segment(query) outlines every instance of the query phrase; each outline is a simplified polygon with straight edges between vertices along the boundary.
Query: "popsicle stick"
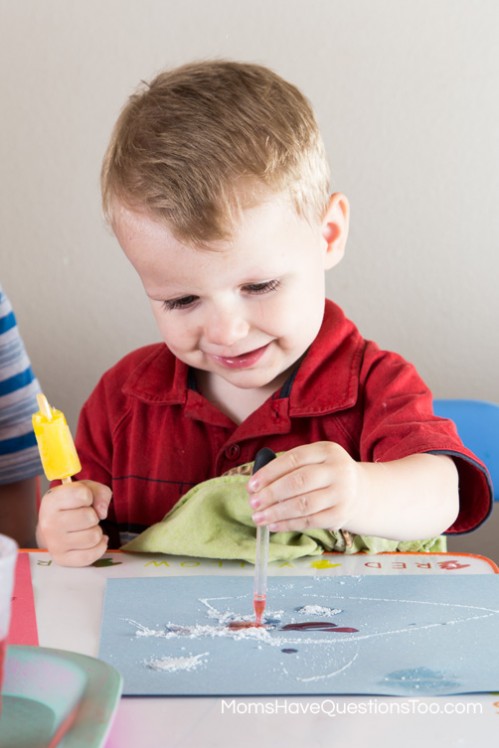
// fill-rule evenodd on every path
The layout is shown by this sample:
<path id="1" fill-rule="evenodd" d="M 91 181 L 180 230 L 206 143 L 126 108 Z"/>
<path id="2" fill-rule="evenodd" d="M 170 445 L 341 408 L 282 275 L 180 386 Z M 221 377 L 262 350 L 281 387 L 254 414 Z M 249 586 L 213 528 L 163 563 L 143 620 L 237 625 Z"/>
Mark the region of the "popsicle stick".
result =
<path id="1" fill-rule="evenodd" d="M 49 420 L 52 420 L 53 417 L 52 410 L 45 395 L 40 393 L 36 395 L 40 412 Z"/>

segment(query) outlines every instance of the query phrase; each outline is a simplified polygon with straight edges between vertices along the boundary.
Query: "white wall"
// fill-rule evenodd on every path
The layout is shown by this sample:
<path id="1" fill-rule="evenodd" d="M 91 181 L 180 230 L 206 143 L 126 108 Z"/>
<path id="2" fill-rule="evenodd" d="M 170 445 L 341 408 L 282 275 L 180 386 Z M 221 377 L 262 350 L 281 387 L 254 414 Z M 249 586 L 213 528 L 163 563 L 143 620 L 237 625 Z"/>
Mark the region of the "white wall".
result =
<path id="1" fill-rule="evenodd" d="M 496 330 L 499 319 L 499 218 L 499 3 L 495 0 L 306 0 L 70 0 L 0 0 L 0 279 L 13 304 L 35 368 L 49 399 L 65 411 L 73 427 L 80 407 L 101 373 L 124 353 L 157 337 L 141 287 L 101 219 L 98 180 L 100 163 L 113 122 L 125 100 L 141 79 L 149 79 L 162 68 L 199 58 L 228 57 L 267 64 L 302 88 L 314 105 L 322 127 L 333 170 L 333 188 L 348 193 L 353 208 L 349 254 L 329 279 L 329 295 L 340 302 L 366 335 L 412 359 L 437 396 L 467 396 L 499 401 L 499 344 Z"/>

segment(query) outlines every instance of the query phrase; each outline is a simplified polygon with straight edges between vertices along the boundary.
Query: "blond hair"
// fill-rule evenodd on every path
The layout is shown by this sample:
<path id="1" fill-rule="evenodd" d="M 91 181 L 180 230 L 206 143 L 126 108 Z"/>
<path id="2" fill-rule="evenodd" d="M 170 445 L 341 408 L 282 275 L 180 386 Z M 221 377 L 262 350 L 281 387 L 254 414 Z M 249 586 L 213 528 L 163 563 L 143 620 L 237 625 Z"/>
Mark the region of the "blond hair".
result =
<path id="1" fill-rule="evenodd" d="M 130 97 L 116 123 L 103 163 L 101 178 L 104 212 L 112 225 L 116 205 L 145 212 L 165 223 L 178 238 L 199 243 L 228 237 L 234 218 L 261 190 L 288 193 L 296 212 L 310 220 L 320 220 L 327 204 L 329 185 L 329 171 L 323 144 L 311 106 L 298 89 L 267 68 L 258 65 L 224 61 L 205 61 L 186 65 L 160 74 Z"/>

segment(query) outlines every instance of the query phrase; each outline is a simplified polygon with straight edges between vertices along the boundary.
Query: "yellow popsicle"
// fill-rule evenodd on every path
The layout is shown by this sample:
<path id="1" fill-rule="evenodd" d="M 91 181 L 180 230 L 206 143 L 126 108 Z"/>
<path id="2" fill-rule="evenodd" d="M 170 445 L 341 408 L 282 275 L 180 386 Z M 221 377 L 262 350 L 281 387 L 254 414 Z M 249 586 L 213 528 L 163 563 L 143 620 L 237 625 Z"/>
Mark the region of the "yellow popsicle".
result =
<path id="1" fill-rule="evenodd" d="M 47 479 L 51 481 L 57 479 L 67 482 L 71 482 L 71 477 L 81 470 L 81 464 L 64 414 L 60 411 L 51 407 L 43 394 L 38 394 L 37 399 L 40 410 L 32 416 L 33 427 L 38 445 L 43 468 Z"/>

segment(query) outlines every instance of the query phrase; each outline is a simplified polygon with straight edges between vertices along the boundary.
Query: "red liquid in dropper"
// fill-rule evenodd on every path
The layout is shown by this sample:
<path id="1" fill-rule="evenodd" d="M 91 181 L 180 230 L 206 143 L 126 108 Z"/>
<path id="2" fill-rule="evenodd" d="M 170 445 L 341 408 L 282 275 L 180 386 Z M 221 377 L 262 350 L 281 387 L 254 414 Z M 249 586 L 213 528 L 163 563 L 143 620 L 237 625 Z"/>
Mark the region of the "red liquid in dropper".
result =
<path id="1" fill-rule="evenodd" d="M 254 621 L 232 621 L 228 624 L 228 628 L 232 630 L 237 630 L 256 627 L 263 627 L 262 619 L 266 604 L 266 595 L 262 596 L 254 596 L 253 602 L 256 620 Z"/>
<path id="2" fill-rule="evenodd" d="M 262 596 L 254 596 L 253 604 L 256 618 L 256 625 L 262 625 L 262 620 L 263 614 L 265 610 L 266 604 L 266 596 L 264 595 Z"/>

